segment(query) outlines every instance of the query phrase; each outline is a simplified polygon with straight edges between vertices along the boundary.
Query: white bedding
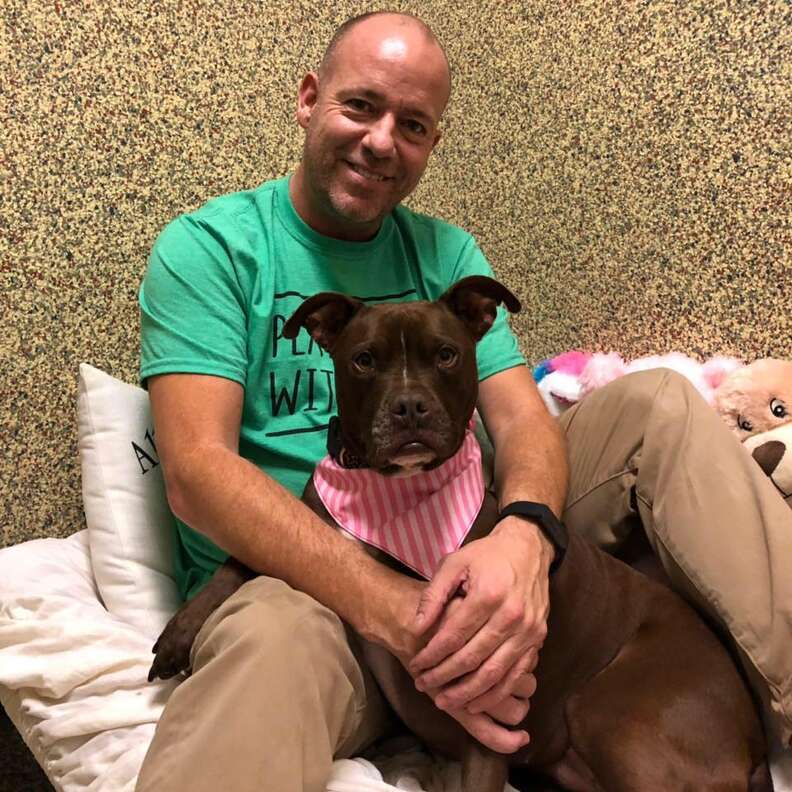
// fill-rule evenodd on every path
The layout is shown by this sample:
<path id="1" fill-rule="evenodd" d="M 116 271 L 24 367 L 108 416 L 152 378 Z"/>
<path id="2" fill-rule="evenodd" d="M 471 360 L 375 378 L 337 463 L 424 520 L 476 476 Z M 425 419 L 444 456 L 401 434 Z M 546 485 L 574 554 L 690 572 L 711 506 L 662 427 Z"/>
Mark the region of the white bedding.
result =
<path id="1" fill-rule="evenodd" d="M 131 792 L 161 712 L 177 681 L 147 683 L 146 677 L 151 660 L 151 638 L 107 611 L 100 601 L 91 566 L 86 530 L 65 539 L 41 539 L 0 550 L 0 701 L 58 792 Z M 391 792 L 395 789 L 432 792 L 456 792 L 459 782 L 459 768 L 402 745 L 395 756 L 376 758 L 377 766 L 361 758 L 335 762 L 327 792 Z"/>

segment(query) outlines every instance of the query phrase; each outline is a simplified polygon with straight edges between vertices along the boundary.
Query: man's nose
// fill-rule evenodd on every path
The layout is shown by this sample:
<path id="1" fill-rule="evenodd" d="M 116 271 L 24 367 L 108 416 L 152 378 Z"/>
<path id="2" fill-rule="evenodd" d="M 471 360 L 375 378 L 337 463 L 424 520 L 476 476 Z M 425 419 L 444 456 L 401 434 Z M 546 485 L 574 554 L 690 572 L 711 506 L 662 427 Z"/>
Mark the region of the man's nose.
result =
<path id="1" fill-rule="evenodd" d="M 363 143 L 368 148 L 372 155 L 378 158 L 387 158 L 393 155 L 395 147 L 395 119 L 390 114 L 386 113 L 371 122 Z"/>

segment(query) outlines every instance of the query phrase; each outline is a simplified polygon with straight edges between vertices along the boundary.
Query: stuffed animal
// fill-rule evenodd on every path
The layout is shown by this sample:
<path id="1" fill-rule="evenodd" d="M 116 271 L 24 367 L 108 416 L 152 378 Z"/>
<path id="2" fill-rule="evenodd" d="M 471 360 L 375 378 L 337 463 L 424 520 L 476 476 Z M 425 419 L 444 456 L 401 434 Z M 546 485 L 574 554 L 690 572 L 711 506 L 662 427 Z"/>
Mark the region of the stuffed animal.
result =
<path id="1" fill-rule="evenodd" d="M 740 440 L 744 441 L 750 436 L 762 433 L 792 421 L 792 361 L 764 358 L 753 362 L 727 375 L 715 393 L 715 408 Z"/>
<path id="2" fill-rule="evenodd" d="M 687 377 L 709 404 L 713 405 L 716 390 L 727 376 L 743 365 L 741 361 L 730 357 L 716 356 L 702 364 L 690 357 L 676 352 L 639 358 L 629 362 L 616 353 L 592 353 L 572 351 L 544 361 L 534 369 L 533 374 L 544 401 L 551 414 L 557 416 L 592 391 L 625 374 L 656 368 L 669 368 Z"/>
<path id="3" fill-rule="evenodd" d="M 552 415 L 557 417 L 573 404 L 579 401 L 583 397 L 580 378 L 582 372 L 592 357 L 591 353 L 576 351 L 570 351 L 544 361 L 533 370 L 533 376 L 537 384 L 539 391 L 548 410 Z"/>
<path id="4" fill-rule="evenodd" d="M 764 432 L 750 436 L 743 442 L 745 446 L 785 499 L 792 508 L 792 420 L 781 425 Z"/>

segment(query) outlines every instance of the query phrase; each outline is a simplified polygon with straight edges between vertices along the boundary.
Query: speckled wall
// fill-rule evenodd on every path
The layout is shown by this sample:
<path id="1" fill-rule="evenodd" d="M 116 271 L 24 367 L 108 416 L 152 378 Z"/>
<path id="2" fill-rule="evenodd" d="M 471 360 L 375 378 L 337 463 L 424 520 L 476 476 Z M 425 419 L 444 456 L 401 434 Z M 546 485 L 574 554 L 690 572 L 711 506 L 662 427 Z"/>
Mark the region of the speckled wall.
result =
<path id="1" fill-rule="evenodd" d="M 627 356 L 676 349 L 699 354 L 792 355 L 790 235 L 792 11 L 789 2 L 557 2 L 438 2 L 396 2 L 392 6 L 419 12 L 445 42 L 454 69 L 455 93 L 446 120 L 446 136 L 411 204 L 472 229 L 498 272 L 523 298 L 526 308 L 515 324 L 531 361 L 571 348 L 614 349 Z M 168 219 L 218 193 L 245 188 L 290 170 L 298 161 L 302 137 L 293 119 L 297 81 L 315 63 L 333 28 L 347 16 L 377 7 L 371 3 L 106 0 L 2 0 L 0 7 L 0 161 L 1 437 L 0 496 L 4 544 L 44 535 L 65 535 L 81 527 L 75 410 L 77 365 L 84 360 L 134 382 L 137 369 L 137 289 L 152 240 Z"/>

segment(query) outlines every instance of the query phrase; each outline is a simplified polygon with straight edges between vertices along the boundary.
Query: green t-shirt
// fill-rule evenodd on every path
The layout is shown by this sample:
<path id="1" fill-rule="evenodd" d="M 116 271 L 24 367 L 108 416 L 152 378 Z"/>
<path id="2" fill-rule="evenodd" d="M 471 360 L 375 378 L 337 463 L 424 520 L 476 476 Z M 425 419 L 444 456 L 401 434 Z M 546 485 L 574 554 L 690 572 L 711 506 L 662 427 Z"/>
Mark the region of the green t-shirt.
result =
<path id="1" fill-rule="evenodd" d="M 366 242 L 347 242 L 324 237 L 307 226 L 294 210 L 288 194 L 289 176 L 251 190 L 215 198 L 197 211 L 177 218 L 162 231 L 152 250 L 140 292 L 141 322 L 141 380 L 163 373 L 194 373 L 219 376 L 241 383 L 245 390 L 239 452 L 299 497 L 316 462 L 325 454 L 327 423 L 335 411 L 333 362 L 303 329 L 295 340 L 282 338 L 282 327 L 304 298 L 327 289 L 350 294 L 368 302 L 437 299 L 454 281 L 471 274 L 491 274 L 491 268 L 472 237 L 461 229 L 400 206 L 386 217 L 376 237 Z M 184 598 L 195 594 L 228 555 L 202 535 L 177 520 L 176 579 Z M 501 308 L 497 321 L 478 346 L 477 354 L 480 379 L 524 362 Z"/>

